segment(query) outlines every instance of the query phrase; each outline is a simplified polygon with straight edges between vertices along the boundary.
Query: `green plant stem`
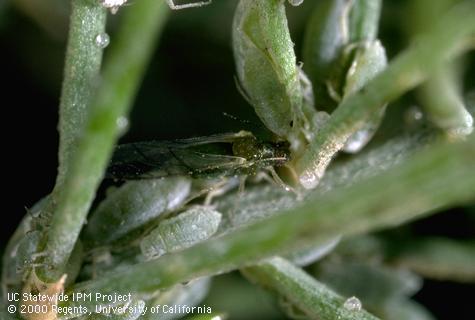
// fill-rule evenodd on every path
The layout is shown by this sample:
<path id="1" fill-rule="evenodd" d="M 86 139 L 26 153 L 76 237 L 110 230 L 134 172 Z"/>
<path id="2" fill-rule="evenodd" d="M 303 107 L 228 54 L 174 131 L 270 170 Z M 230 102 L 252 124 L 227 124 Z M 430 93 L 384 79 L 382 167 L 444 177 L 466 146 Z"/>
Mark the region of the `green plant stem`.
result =
<path id="1" fill-rule="evenodd" d="M 339 234 L 347 236 L 394 226 L 424 216 L 439 209 L 475 198 L 475 177 L 472 173 L 475 169 L 475 137 L 471 137 L 467 142 L 432 146 L 421 152 L 408 161 L 391 169 L 384 173 L 361 181 L 347 188 L 333 190 L 321 195 L 310 196 L 299 208 L 285 211 L 268 219 L 250 225 L 235 232 L 203 243 L 181 252 L 164 256 L 159 259 L 133 266 L 124 271 L 111 274 L 105 274 L 99 279 L 78 284 L 71 289 L 74 292 L 129 292 L 164 288 L 201 276 L 221 273 L 255 263 L 264 258 L 283 253 L 319 239 L 323 241 Z"/>
<path id="2" fill-rule="evenodd" d="M 351 9 L 349 20 L 349 37 L 351 42 L 366 41 L 373 41 L 377 38 L 382 6 L 382 0 L 375 0 L 371 1 L 363 0 L 356 0 Z"/>
<path id="3" fill-rule="evenodd" d="M 138 88 L 155 45 L 157 37 L 166 18 L 168 8 L 163 1 L 149 0 L 142 0 L 127 9 L 122 20 L 120 29 L 112 41 L 107 63 L 105 64 L 101 83 L 94 100 L 93 99 L 88 117 L 85 121 L 85 129 L 79 138 L 77 150 L 72 158 L 61 189 L 57 191 L 55 195 L 56 207 L 48 234 L 46 249 L 49 254 L 49 259 L 46 264 L 52 267 L 41 269 L 47 279 L 55 279 L 65 272 L 64 268 L 77 239 L 112 151 L 115 143 L 123 129 L 118 121 L 126 116 Z M 72 28 L 80 28 L 80 25 L 73 24 Z M 74 55 L 75 51 L 68 53 Z M 66 77 L 65 82 L 70 81 Z"/>
<path id="4" fill-rule="evenodd" d="M 445 131 L 451 136 L 460 137 L 469 134 L 473 129 L 473 119 L 466 109 L 462 93 L 462 77 L 460 65 L 460 60 L 454 63 L 450 63 L 436 70 L 431 77 L 418 91 L 421 104 L 430 119 L 436 126 Z M 431 24 L 439 18 L 442 14 L 453 6 L 459 0 L 440 0 L 435 3 L 430 0 L 415 0 L 409 5 L 409 9 L 414 12 L 411 25 L 411 31 L 412 35 L 421 33 L 430 28 Z"/>
<path id="5" fill-rule="evenodd" d="M 378 319 L 364 310 L 349 310 L 344 307 L 345 298 L 341 296 L 321 283 L 301 269 L 284 259 L 279 257 L 275 257 L 257 265 L 243 269 L 242 271 L 251 281 L 276 292 L 294 305 L 310 319 L 328 320 L 345 319 Z"/>
<path id="6" fill-rule="evenodd" d="M 451 136 L 454 136 L 459 138 L 471 133 L 473 130 L 473 118 L 467 110 L 461 93 L 460 78 L 459 71 L 452 63 L 434 72 L 434 76 L 422 86 L 419 95 L 424 110 L 430 119 L 436 126 L 445 131 Z"/>
<path id="7" fill-rule="evenodd" d="M 97 2 L 86 0 L 73 0 L 71 3 L 72 7 L 64 71 L 63 86 L 60 101 L 58 129 L 60 133 L 59 152 L 59 162 L 56 189 L 61 189 L 64 181 L 70 170 L 72 154 L 77 148 L 82 131 L 85 126 L 87 116 L 93 94 L 100 79 L 100 71 L 104 49 L 96 45 L 95 40 L 96 36 L 105 32 L 106 19 L 107 15 L 106 10 Z"/>
<path id="8" fill-rule="evenodd" d="M 475 30 L 475 20 L 473 16 L 475 12 L 475 3 L 466 0 L 462 5 L 458 6 L 448 13 L 428 35 L 420 38 L 418 43 L 395 59 L 387 68 L 372 80 L 360 91 L 342 102 L 316 136 L 300 159 L 296 160 L 295 167 L 301 185 L 308 189 L 316 187 L 324 172 L 333 157 L 343 146 L 350 135 L 357 130 L 361 129 L 374 114 L 380 111 L 381 106 L 393 100 L 402 94 L 423 82 L 434 70 L 443 65 L 451 58 L 462 51 L 464 42 Z"/>
<path id="9" fill-rule="evenodd" d="M 396 249 L 395 255 L 390 258 L 390 262 L 412 270 L 426 277 L 442 280 L 454 280 L 462 282 L 475 282 L 475 241 L 468 242 L 456 241 L 450 239 L 431 237 L 432 238 L 412 239 L 407 242 L 400 242 Z"/>

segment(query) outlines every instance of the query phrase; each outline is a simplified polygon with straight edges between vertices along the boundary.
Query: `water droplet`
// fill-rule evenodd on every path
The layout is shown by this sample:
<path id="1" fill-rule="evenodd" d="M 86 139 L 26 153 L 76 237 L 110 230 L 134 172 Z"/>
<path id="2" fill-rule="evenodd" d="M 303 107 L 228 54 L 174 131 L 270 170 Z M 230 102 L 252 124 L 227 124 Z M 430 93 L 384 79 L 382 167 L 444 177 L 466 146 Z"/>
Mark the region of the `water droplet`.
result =
<path id="1" fill-rule="evenodd" d="M 126 117 L 120 116 L 122 117 L 117 118 L 116 123 L 118 128 L 120 132 L 120 133 L 124 133 L 127 130 L 129 123 L 128 119 Z"/>
<path id="2" fill-rule="evenodd" d="M 107 47 L 109 45 L 110 41 L 109 35 L 106 33 L 99 33 L 95 38 L 95 43 L 98 47 L 103 49 Z"/>
<path id="3" fill-rule="evenodd" d="M 288 0 L 289 3 L 293 6 L 298 6 L 302 4 L 304 0 Z"/>
<path id="4" fill-rule="evenodd" d="M 306 189 L 314 189 L 318 184 L 320 179 L 316 173 L 311 171 L 312 170 L 308 170 L 302 174 L 299 178 L 299 181 L 302 186 Z"/>
<path id="5" fill-rule="evenodd" d="M 345 152 L 352 153 L 356 153 L 358 152 L 367 144 L 374 133 L 374 131 L 367 130 L 365 127 L 364 129 L 357 131 L 347 140 L 343 149 Z"/>
<path id="6" fill-rule="evenodd" d="M 362 309 L 362 305 L 360 300 L 354 296 L 352 296 L 345 301 L 343 305 L 344 308 L 350 311 L 359 311 Z"/>
<path id="7" fill-rule="evenodd" d="M 404 116 L 405 120 L 408 125 L 414 125 L 419 122 L 423 119 L 423 114 L 419 108 L 415 106 L 411 107 L 406 111 L 406 112 Z"/>

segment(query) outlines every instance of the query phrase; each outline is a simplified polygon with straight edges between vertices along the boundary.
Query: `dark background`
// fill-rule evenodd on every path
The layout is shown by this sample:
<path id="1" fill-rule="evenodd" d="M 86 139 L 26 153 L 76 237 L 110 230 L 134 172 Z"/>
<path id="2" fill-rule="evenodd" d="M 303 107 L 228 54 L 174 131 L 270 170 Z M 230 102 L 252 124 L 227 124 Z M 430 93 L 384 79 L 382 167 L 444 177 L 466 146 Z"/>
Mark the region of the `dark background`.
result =
<path id="1" fill-rule="evenodd" d="M 239 94 L 234 83 L 234 65 L 230 42 L 230 29 L 234 1 L 217 1 L 211 6 L 198 10 L 187 10 L 173 13 L 165 29 L 159 46 L 137 98 L 130 120 L 131 126 L 123 141 L 182 138 L 245 129 L 260 130 L 260 124 L 252 109 Z M 56 128 L 66 33 L 67 7 L 50 19 L 58 28 L 41 27 L 22 9 L 14 5 L 0 13 L 0 50 L 2 130 L 3 144 L 2 152 L 3 166 L 7 179 L 2 181 L 5 188 L 2 193 L 7 205 L 3 207 L 1 226 L 1 242 L 3 247 L 26 211 L 24 207 L 31 207 L 36 201 L 50 192 L 53 188 L 57 164 L 58 135 Z M 426 280 L 423 288 L 414 298 L 426 306 L 440 319 L 454 319 L 454 312 L 462 312 L 456 319 L 474 319 L 473 300 L 475 293 L 473 285 Z M 423 235 L 446 235 L 457 238 L 474 238 L 475 231 L 474 208 L 458 208 L 418 222 L 412 227 Z M 404 7 L 401 1 L 386 1 L 381 26 L 381 38 L 391 57 L 407 44 L 407 38 L 400 27 L 405 21 Z M 312 3 L 308 0 L 302 8 L 289 8 L 289 18 L 298 57 L 304 23 Z M 468 61 L 466 88 L 474 88 L 473 56 Z M 110 17 L 110 40 L 114 42 L 114 26 L 118 17 Z M 404 101 L 411 101 L 412 97 L 408 95 Z M 223 111 L 233 116 L 225 116 Z"/>

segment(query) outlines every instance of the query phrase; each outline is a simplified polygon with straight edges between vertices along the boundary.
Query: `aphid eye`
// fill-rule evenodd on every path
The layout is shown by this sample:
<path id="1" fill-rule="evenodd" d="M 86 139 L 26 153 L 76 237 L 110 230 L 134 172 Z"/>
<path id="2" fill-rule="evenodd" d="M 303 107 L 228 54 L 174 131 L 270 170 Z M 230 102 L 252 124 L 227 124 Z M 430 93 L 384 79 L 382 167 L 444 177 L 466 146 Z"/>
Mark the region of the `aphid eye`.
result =
<path id="1" fill-rule="evenodd" d="M 289 126 L 292 127 L 293 127 L 294 123 L 293 119 L 291 122 L 290 120 Z"/>

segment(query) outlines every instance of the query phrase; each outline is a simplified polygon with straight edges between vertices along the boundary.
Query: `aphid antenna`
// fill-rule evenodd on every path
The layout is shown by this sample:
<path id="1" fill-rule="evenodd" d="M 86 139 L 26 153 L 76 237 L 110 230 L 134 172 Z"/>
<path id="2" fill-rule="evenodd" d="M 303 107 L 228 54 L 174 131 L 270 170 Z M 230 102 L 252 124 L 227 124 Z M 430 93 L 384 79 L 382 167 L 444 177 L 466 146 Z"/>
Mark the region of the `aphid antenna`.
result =
<path id="1" fill-rule="evenodd" d="M 191 3 L 184 4 L 180 4 L 178 5 L 174 3 L 174 0 L 166 0 L 167 3 L 169 7 L 173 10 L 179 10 L 183 9 L 200 7 L 208 5 L 212 3 L 212 0 L 202 1 Z"/>
<path id="2" fill-rule="evenodd" d="M 263 163 L 271 161 L 282 161 L 284 162 L 288 160 L 288 158 L 286 157 L 270 157 L 268 158 L 262 159 L 250 161 L 248 161 L 247 165 L 246 163 L 246 167 L 252 167 L 258 165 L 259 163 Z"/>
<path id="3" fill-rule="evenodd" d="M 236 116 L 233 115 L 226 112 L 222 112 L 223 116 L 224 116 L 231 119 L 235 121 L 239 121 L 241 123 L 245 124 L 249 124 L 250 122 L 249 120 L 241 119 Z"/>

